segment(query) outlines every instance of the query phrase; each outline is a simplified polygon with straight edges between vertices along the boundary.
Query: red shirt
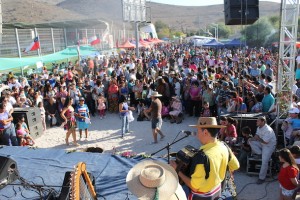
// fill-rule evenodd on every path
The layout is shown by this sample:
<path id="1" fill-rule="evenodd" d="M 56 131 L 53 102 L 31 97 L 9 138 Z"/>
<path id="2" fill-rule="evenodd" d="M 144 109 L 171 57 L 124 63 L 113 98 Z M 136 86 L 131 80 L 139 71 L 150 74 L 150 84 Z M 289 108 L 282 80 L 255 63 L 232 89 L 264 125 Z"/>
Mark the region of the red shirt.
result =
<path id="1" fill-rule="evenodd" d="M 296 186 L 292 183 L 290 179 L 292 178 L 296 178 L 298 175 L 298 169 L 292 166 L 288 166 L 286 167 L 281 167 L 278 177 L 278 180 L 282 187 L 288 190 L 292 190 L 296 188 L 298 186 Z"/>
<path id="2" fill-rule="evenodd" d="M 237 138 L 237 134 L 236 127 L 232 124 L 228 126 L 227 125 L 225 132 L 225 137 L 232 137 Z"/>

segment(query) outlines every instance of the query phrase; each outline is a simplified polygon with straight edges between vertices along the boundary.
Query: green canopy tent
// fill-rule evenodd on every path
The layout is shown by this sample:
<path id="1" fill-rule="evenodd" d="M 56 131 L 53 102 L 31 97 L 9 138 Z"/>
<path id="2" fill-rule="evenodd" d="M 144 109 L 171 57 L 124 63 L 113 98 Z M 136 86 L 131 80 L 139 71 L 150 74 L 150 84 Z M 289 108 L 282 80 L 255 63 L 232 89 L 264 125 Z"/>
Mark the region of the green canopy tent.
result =
<path id="1" fill-rule="evenodd" d="M 69 47 L 61 51 L 51 54 L 39 57 L 18 58 L 0 58 L 0 72 L 6 72 L 21 68 L 25 66 L 31 65 L 35 65 L 38 61 L 40 61 L 44 63 L 48 63 L 55 62 L 61 60 L 77 57 L 78 55 L 76 46 L 72 47 Z M 90 46 L 80 46 L 80 56 L 94 56 L 98 54 L 99 54 L 98 50 Z"/>

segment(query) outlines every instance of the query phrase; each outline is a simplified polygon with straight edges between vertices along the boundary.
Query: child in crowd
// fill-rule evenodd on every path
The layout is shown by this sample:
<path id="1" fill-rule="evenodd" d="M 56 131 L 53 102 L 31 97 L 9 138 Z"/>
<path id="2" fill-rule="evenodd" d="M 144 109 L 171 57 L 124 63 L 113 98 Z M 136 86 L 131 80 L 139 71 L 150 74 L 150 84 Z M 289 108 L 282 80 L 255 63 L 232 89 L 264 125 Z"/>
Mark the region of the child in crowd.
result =
<path id="1" fill-rule="evenodd" d="M 39 102 L 38 105 L 39 108 L 41 113 L 41 117 L 43 129 L 43 131 L 46 131 L 46 122 L 45 117 L 46 119 L 45 114 L 45 110 L 43 104 L 43 102 Z M 51 121 L 50 123 L 52 123 Z"/>
<path id="2" fill-rule="evenodd" d="M 251 129 L 247 126 L 242 128 L 242 141 L 240 145 L 240 150 L 239 154 L 238 159 L 242 167 L 245 167 L 247 162 L 247 156 L 251 154 L 251 147 L 248 143 L 248 140 L 253 137 L 251 133 Z"/>
<path id="3" fill-rule="evenodd" d="M 181 97 L 175 96 L 172 97 L 171 108 L 171 112 L 170 110 L 169 114 L 171 118 L 170 121 L 171 123 L 175 123 L 176 122 L 178 124 L 182 122 L 182 104 L 180 98 Z"/>
<path id="4" fill-rule="evenodd" d="M 103 93 L 100 93 L 97 101 L 98 103 L 98 108 L 100 119 L 101 119 L 105 118 L 106 102 L 106 98 L 105 98 Z"/>
<path id="5" fill-rule="evenodd" d="M 203 103 L 203 107 L 201 113 L 201 117 L 211 117 L 211 112 L 209 107 L 209 103 L 205 101 Z"/>
<path id="6" fill-rule="evenodd" d="M 300 165 L 300 147 L 297 145 L 295 145 L 291 147 L 290 150 L 290 151 L 292 154 L 299 169 Z"/>
<path id="7" fill-rule="evenodd" d="M 293 157 L 292 153 L 288 149 L 284 148 L 279 151 L 279 160 L 282 164 L 282 165 L 279 172 L 278 178 L 280 189 L 280 198 L 281 200 L 285 200 L 294 199 L 294 193 L 296 192 L 298 185 L 299 187 L 298 176 L 299 170 L 294 158 Z"/>
<path id="8" fill-rule="evenodd" d="M 26 132 L 27 133 L 29 134 L 29 129 L 25 121 L 25 117 L 23 116 L 22 115 L 20 119 L 19 120 L 20 125 L 21 123 L 22 129 L 24 129 Z"/>
<path id="9" fill-rule="evenodd" d="M 149 120 L 151 119 L 146 117 L 148 116 L 146 116 L 144 111 L 146 110 L 145 101 L 146 100 L 141 99 L 141 101 L 140 99 L 138 103 L 137 110 L 138 114 L 137 121 L 143 121 L 145 117 L 146 118 Z"/>
<path id="10" fill-rule="evenodd" d="M 169 115 L 169 106 L 167 106 L 165 102 L 162 103 L 162 107 L 161 114 L 162 118 L 170 116 Z"/>
<path id="11" fill-rule="evenodd" d="M 32 138 L 29 134 L 29 133 L 28 129 L 24 129 L 23 127 L 23 123 L 21 122 L 19 123 L 17 123 L 16 126 L 17 133 L 17 137 L 20 138 L 20 146 L 24 146 L 29 145 L 31 146 L 35 144 L 34 140 Z M 27 125 L 26 126 L 27 128 Z"/>

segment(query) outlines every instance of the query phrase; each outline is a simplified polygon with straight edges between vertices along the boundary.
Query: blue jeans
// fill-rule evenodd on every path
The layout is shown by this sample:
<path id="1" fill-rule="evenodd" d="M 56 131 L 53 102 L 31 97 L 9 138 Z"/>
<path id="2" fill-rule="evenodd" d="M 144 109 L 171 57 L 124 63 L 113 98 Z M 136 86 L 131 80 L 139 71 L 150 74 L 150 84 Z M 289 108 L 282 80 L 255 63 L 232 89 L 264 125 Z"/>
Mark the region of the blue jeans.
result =
<path id="1" fill-rule="evenodd" d="M 11 123 L 10 127 L 7 128 L 3 130 L 3 134 L 2 138 L 4 143 L 4 145 L 13 146 L 18 146 L 18 141 L 16 136 L 15 127 L 13 123 Z"/>
<path id="2" fill-rule="evenodd" d="M 128 117 L 126 114 L 125 116 L 121 116 L 122 124 L 122 129 L 121 127 L 122 135 L 123 137 L 125 133 L 129 132 L 129 126 Z"/>

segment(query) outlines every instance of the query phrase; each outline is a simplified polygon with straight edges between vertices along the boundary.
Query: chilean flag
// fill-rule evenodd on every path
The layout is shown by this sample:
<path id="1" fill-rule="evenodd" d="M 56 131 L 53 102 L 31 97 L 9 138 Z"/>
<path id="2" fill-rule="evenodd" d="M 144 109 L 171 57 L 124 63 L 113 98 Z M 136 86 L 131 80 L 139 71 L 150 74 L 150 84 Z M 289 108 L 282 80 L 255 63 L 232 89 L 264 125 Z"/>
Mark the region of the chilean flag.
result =
<path id="1" fill-rule="evenodd" d="M 95 36 L 94 36 L 90 38 L 89 37 L 89 41 L 90 45 L 95 45 L 100 43 L 100 41 L 99 37 Z"/>
<path id="2" fill-rule="evenodd" d="M 34 51 L 39 49 L 40 48 L 40 44 L 39 39 L 38 37 L 35 37 L 34 40 L 30 45 L 31 46 L 29 46 L 23 51 L 26 53 L 30 51 Z"/>

